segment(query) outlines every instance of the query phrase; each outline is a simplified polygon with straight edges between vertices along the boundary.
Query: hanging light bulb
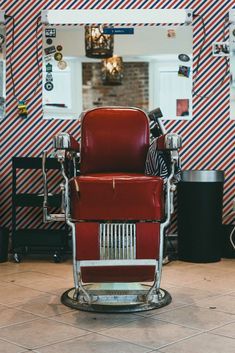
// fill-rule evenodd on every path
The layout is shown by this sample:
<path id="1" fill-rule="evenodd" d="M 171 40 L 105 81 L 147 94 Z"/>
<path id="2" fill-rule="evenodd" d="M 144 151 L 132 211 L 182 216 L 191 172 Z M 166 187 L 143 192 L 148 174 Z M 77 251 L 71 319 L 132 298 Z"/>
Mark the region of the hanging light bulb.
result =
<path id="1" fill-rule="evenodd" d="M 85 28 L 85 46 L 86 56 L 92 58 L 97 58 L 99 59 L 112 57 L 113 53 L 113 50 L 114 36 L 109 34 L 104 34 L 102 30 L 106 27 L 103 25 L 86 25 Z"/>
<path id="2" fill-rule="evenodd" d="M 122 57 L 117 56 L 113 56 L 113 57 L 102 60 L 102 70 L 101 68 L 102 74 L 102 80 L 104 85 L 120 85 L 122 84 L 123 74 L 123 62 Z"/>

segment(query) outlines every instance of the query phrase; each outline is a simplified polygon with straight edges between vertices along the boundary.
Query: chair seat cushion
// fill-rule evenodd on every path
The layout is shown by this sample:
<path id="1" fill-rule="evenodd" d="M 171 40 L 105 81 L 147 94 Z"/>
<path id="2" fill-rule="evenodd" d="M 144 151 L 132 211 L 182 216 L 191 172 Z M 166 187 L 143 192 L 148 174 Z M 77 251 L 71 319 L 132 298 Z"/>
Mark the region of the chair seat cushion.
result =
<path id="1" fill-rule="evenodd" d="M 143 174 L 127 173 L 101 173 L 75 177 L 70 180 L 72 218 L 76 220 L 162 220 L 164 216 L 164 204 L 163 179 L 156 176 L 147 176 Z"/>

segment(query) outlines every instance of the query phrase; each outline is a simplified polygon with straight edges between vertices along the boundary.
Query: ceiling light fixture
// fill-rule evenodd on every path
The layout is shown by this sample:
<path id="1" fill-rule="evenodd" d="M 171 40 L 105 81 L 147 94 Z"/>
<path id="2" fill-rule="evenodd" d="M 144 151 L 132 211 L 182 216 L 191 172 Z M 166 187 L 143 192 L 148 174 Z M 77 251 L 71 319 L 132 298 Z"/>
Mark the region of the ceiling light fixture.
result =
<path id="1" fill-rule="evenodd" d="M 107 58 L 112 57 L 113 53 L 113 48 L 114 36 L 109 34 L 104 34 L 103 31 L 105 27 L 106 26 L 100 25 L 86 25 L 85 28 L 85 48 L 86 56 L 90 58 Z"/>
<path id="2" fill-rule="evenodd" d="M 120 85 L 122 84 L 123 74 L 123 62 L 122 57 L 116 56 L 116 55 L 112 57 L 107 59 L 102 60 L 102 70 L 101 68 L 102 75 L 102 79 L 103 85 L 112 85 L 112 86 L 116 85 Z"/>

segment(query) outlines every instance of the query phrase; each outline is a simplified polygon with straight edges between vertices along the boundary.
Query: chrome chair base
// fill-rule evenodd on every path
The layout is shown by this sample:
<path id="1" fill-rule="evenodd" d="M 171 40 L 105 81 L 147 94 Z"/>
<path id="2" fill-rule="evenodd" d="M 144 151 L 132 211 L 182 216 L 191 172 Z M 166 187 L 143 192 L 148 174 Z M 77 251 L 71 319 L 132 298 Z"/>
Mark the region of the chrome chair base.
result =
<path id="1" fill-rule="evenodd" d="M 132 285 L 128 284 L 125 289 L 118 288 L 108 284 L 88 284 L 84 286 L 91 299 L 90 304 L 81 292 L 76 295 L 75 288 L 72 288 L 63 293 L 61 297 L 61 302 L 68 307 L 78 310 L 91 312 L 110 313 L 125 313 L 146 311 L 156 309 L 170 304 L 171 300 L 170 294 L 165 289 L 161 289 L 156 293 L 152 293 L 148 296 L 150 285 L 136 283 Z"/>

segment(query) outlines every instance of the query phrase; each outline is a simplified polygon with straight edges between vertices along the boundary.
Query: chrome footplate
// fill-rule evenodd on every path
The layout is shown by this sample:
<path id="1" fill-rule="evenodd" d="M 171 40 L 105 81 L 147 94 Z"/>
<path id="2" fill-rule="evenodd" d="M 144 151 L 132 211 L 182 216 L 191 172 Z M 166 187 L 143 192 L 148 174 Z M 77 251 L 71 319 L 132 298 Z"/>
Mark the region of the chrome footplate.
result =
<path id="1" fill-rule="evenodd" d="M 151 294 L 150 298 L 146 299 L 151 287 L 143 284 L 138 284 L 138 288 L 134 285 L 132 289 L 128 284 L 129 289 L 115 289 L 106 287 L 106 289 L 99 288 L 99 285 L 95 284 L 89 284 L 84 287 L 92 299 L 92 303 L 88 303 L 83 295 L 79 293 L 75 296 L 75 288 L 68 290 L 62 295 L 61 300 L 63 304 L 75 309 L 84 311 L 95 312 L 124 313 L 146 311 L 156 309 L 168 305 L 171 301 L 171 295 L 165 290 L 161 289 L 156 293 Z"/>

